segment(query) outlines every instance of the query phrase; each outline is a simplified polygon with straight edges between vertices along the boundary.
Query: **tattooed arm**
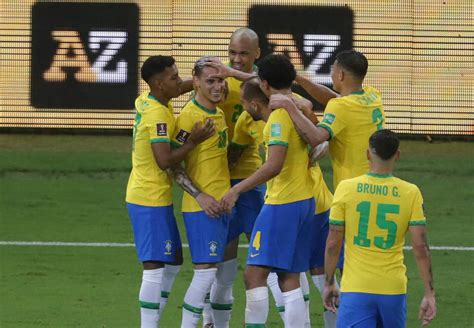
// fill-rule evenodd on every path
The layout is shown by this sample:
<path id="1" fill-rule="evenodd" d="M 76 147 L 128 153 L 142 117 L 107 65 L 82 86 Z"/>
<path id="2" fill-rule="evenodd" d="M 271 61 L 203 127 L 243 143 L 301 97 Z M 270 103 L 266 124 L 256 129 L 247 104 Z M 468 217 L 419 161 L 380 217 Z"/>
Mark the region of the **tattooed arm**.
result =
<path id="1" fill-rule="evenodd" d="M 233 170 L 236 167 L 239 160 L 244 151 L 245 147 L 240 147 L 234 143 L 230 143 L 228 149 L 227 155 L 229 170 Z"/>
<path id="2" fill-rule="evenodd" d="M 194 197 L 206 214 L 212 217 L 217 217 L 222 213 L 219 203 L 211 196 L 201 191 L 196 187 L 188 176 L 184 168 L 179 164 L 171 167 L 168 172 L 171 176 L 181 188 L 193 197 Z"/>
<path id="3" fill-rule="evenodd" d="M 416 225 L 414 226 L 410 226 L 409 230 L 411 235 L 413 251 L 420 274 L 424 284 L 424 296 L 420 306 L 419 315 L 419 319 L 423 321 L 423 326 L 428 325 L 431 320 L 433 320 L 436 315 L 436 306 L 434 285 L 429 246 L 427 240 L 426 226 L 422 225 Z"/>

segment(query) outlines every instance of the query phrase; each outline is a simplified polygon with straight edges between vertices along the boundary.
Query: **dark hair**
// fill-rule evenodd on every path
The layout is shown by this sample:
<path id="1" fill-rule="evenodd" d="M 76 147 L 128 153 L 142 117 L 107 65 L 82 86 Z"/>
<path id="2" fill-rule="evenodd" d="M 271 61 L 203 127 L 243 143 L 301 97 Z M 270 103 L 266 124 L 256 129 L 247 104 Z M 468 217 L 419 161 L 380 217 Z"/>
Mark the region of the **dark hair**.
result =
<path id="1" fill-rule="evenodd" d="M 271 87 L 278 90 L 291 87 L 292 83 L 296 77 L 296 73 L 295 69 L 293 65 L 287 57 L 283 55 L 270 54 L 265 57 L 259 62 L 258 67 L 258 75 L 261 80 L 266 80 Z"/>
<path id="2" fill-rule="evenodd" d="M 369 140 L 369 146 L 372 152 L 374 153 L 383 160 L 387 160 L 393 157 L 397 151 L 399 147 L 399 140 L 397 136 L 393 131 L 387 129 L 383 129 L 377 131 L 372 134 Z"/>
<path id="3" fill-rule="evenodd" d="M 170 56 L 166 56 L 159 55 L 155 56 L 152 56 L 146 59 L 141 68 L 141 76 L 144 81 L 148 83 L 150 78 L 154 75 L 162 72 L 168 67 L 172 67 L 175 63 L 175 59 Z"/>
<path id="4" fill-rule="evenodd" d="M 211 61 L 212 58 L 217 58 L 214 56 L 204 56 L 200 58 L 195 62 L 192 72 L 193 75 L 199 77 L 202 73 L 202 72 L 205 67 L 209 67 L 207 64 L 207 62 Z"/>
<path id="5" fill-rule="evenodd" d="M 366 57 L 360 52 L 353 50 L 347 50 L 339 52 L 336 56 L 337 64 L 341 66 L 344 69 L 348 71 L 360 79 L 363 80 L 367 72 L 368 68 L 368 62 Z"/>
<path id="6" fill-rule="evenodd" d="M 242 95 L 243 99 L 247 101 L 251 101 L 253 100 L 258 101 L 264 104 L 268 104 L 269 100 L 267 96 L 265 95 L 261 89 L 259 84 L 259 80 L 257 76 L 255 76 L 248 79 L 243 82 L 242 83 L 240 87 L 242 91 Z"/>

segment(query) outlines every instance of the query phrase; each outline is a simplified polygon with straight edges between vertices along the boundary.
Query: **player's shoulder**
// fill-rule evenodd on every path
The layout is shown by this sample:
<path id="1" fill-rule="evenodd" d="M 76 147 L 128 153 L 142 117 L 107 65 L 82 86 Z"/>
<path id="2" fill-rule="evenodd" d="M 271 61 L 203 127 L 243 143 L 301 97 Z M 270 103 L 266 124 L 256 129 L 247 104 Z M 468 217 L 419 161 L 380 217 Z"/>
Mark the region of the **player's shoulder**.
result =
<path id="1" fill-rule="evenodd" d="M 419 187 L 415 184 L 405 180 L 399 178 L 395 178 L 396 183 L 399 185 L 399 188 L 403 188 L 405 190 L 410 193 L 419 193 L 420 191 Z"/>
<path id="2" fill-rule="evenodd" d="M 367 93 L 372 93 L 378 95 L 379 97 L 381 96 L 381 92 L 376 88 L 372 86 L 366 86 L 364 87 L 363 88 L 364 92 Z"/>
<path id="3" fill-rule="evenodd" d="M 269 117 L 269 119 L 275 120 L 275 119 L 287 121 L 286 120 L 292 121 L 287 111 L 283 108 L 275 108 L 271 113 Z"/>

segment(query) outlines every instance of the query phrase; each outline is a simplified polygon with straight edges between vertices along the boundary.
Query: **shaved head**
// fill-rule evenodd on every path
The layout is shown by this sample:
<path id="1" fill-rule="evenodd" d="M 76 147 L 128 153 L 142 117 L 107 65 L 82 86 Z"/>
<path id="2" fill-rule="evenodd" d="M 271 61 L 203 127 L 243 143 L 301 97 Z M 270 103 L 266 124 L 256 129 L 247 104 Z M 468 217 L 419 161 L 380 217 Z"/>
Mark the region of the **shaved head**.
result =
<path id="1" fill-rule="evenodd" d="M 228 50 L 230 63 L 233 68 L 241 71 L 249 73 L 253 71 L 253 66 L 256 59 L 260 56 L 260 52 L 258 36 L 253 30 L 246 27 L 242 27 L 234 31 L 231 37 Z"/>
<path id="2" fill-rule="evenodd" d="M 258 47 L 259 40 L 257 35 L 256 32 L 251 29 L 246 27 L 243 27 L 236 30 L 232 33 L 231 39 L 230 41 L 232 42 L 243 38 L 248 39 L 250 40 L 253 46 Z"/>

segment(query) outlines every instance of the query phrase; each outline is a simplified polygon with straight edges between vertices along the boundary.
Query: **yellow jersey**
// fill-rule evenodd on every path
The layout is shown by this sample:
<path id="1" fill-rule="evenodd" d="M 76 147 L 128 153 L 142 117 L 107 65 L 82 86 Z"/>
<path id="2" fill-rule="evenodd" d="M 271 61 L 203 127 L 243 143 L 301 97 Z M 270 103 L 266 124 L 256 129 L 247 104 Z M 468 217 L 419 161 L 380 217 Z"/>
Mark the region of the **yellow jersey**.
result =
<path id="1" fill-rule="evenodd" d="M 265 199 L 265 204 L 283 204 L 308 199 L 313 197 L 312 188 L 313 187 L 308 166 L 309 161 L 307 144 L 297 132 L 289 115 L 285 109 L 279 108 L 272 111 L 264 128 L 264 141 L 267 147 L 267 154 L 271 145 L 281 145 L 287 147 L 286 157 L 281 171 L 278 175 L 267 182 L 267 189 Z"/>
<path id="2" fill-rule="evenodd" d="M 345 225 L 345 250 L 344 273 L 342 277 L 341 292 L 356 292 L 393 295 L 398 294 L 405 294 L 407 282 L 403 251 L 405 236 L 410 225 L 425 225 L 426 221 L 423 211 L 423 201 L 421 193 L 417 186 L 389 175 L 381 175 L 369 173 L 355 178 L 345 180 L 340 183 L 336 190 L 330 214 L 330 225 Z"/>
<path id="3" fill-rule="evenodd" d="M 259 153 L 259 148 L 263 141 L 263 131 L 265 124 L 265 122 L 261 120 L 257 121 L 253 120 L 252 116 L 245 110 L 239 117 L 235 125 L 234 134 L 231 143 L 236 147 L 244 149 L 235 168 L 230 171 L 231 179 L 245 179 L 254 173 L 262 164 L 262 159 Z"/>
<path id="4" fill-rule="evenodd" d="M 331 99 L 328 103 L 324 112 L 323 120 L 317 125 L 329 131 L 330 137 L 329 147 L 333 170 L 333 184 L 335 189 L 342 180 L 359 176 L 365 173 L 369 170 L 366 154 L 369 138 L 373 132 L 384 127 L 385 116 L 381 96 L 377 89 L 370 87 L 365 87 L 362 92 L 356 92 L 346 96 Z"/>
<path id="5" fill-rule="evenodd" d="M 151 144 L 158 142 L 164 142 L 169 143 L 175 127 L 175 120 L 171 103 L 166 106 L 162 104 L 154 97 L 145 92 L 137 98 L 135 102 L 136 112 L 133 128 L 132 159 L 132 169 L 127 186 L 126 201 L 130 203 L 146 206 L 167 206 L 172 204 L 172 182 L 167 172 L 160 169 L 154 157 Z"/>
<path id="6" fill-rule="evenodd" d="M 203 142 L 199 144 L 185 156 L 185 168 L 189 177 L 199 190 L 214 197 L 216 200 L 220 200 L 225 193 L 230 189 L 230 178 L 227 160 L 227 147 L 228 143 L 227 134 L 227 128 L 222 110 L 218 108 L 211 110 L 206 108 L 193 99 L 184 106 L 176 120 L 173 142 L 173 146 L 181 146 L 188 138 L 193 127 L 196 122 L 204 123 L 207 118 L 213 119 L 216 130 L 215 134 Z M 185 192 L 183 193 L 182 208 L 182 212 L 192 212 L 203 211 L 197 202 L 192 196 Z"/>
<path id="7" fill-rule="evenodd" d="M 310 172 L 312 179 L 313 185 L 312 189 L 316 204 L 315 210 L 315 214 L 319 214 L 328 211 L 330 208 L 333 200 L 333 196 L 324 180 L 322 172 L 318 163 L 316 165 L 310 168 Z"/>

